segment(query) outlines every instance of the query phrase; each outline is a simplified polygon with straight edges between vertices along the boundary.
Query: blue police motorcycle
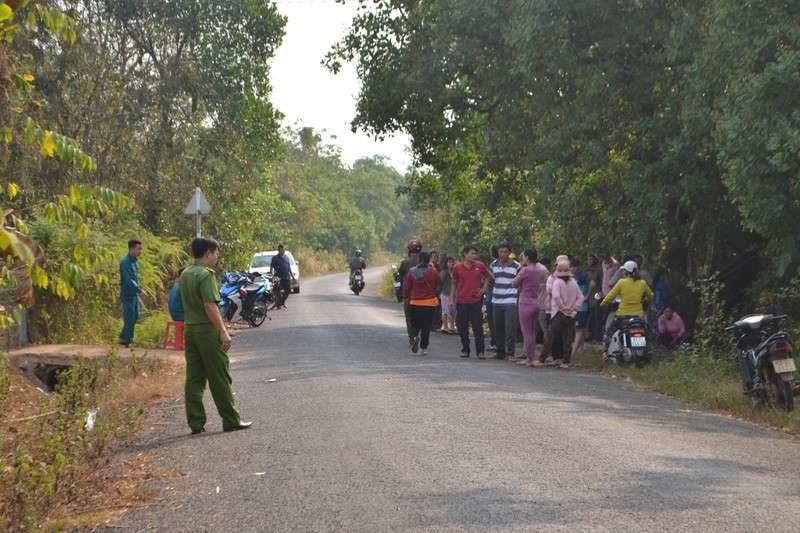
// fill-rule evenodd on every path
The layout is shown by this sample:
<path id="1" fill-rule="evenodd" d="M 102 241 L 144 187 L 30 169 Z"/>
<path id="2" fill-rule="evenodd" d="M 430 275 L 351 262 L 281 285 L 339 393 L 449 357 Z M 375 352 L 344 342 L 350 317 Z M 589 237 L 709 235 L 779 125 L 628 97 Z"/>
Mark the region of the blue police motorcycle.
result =
<path id="1" fill-rule="evenodd" d="M 271 277 L 261 274 L 238 271 L 226 273 L 223 277 L 223 282 L 220 292 L 221 299 L 219 304 L 222 317 L 228 323 L 235 323 L 241 320 L 248 322 L 252 327 L 260 327 L 268 317 L 268 310 L 270 306 L 274 307 L 274 295 L 271 288 L 272 282 Z"/>

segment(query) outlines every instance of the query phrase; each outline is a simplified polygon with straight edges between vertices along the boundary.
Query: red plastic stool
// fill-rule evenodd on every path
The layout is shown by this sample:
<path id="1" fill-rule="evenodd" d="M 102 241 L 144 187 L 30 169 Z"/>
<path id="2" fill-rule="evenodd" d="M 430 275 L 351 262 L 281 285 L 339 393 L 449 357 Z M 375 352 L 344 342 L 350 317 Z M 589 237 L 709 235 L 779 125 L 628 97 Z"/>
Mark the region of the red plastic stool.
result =
<path id="1" fill-rule="evenodd" d="M 164 344 L 164 348 L 170 347 L 174 347 L 175 350 L 181 350 L 184 348 L 183 341 L 183 336 L 184 322 L 178 321 L 168 321 L 166 325 Z M 174 327 L 174 340 L 170 341 L 170 330 Z"/>

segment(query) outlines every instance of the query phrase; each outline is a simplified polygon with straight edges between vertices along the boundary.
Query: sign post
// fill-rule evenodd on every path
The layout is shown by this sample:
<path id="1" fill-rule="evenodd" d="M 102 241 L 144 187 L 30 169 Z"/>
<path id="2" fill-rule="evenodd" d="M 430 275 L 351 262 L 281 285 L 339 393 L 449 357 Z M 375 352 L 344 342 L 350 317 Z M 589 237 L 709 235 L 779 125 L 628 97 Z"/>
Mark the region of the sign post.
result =
<path id="1" fill-rule="evenodd" d="M 196 236 L 201 238 L 201 218 L 202 214 L 210 214 L 213 210 L 199 187 L 196 187 L 194 195 L 188 204 L 184 212 L 185 215 L 196 215 Z"/>

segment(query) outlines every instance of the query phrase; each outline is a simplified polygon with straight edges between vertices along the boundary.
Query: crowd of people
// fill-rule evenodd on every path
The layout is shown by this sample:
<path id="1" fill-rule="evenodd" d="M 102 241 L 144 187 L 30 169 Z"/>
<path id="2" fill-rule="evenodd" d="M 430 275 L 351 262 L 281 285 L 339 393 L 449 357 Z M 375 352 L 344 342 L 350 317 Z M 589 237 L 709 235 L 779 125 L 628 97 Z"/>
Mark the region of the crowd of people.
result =
<path id="1" fill-rule="evenodd" d="M 458 258 L 436 251 L 424 252 L 421 241 L 414 239 L 407 244 L 408 254 L 398 269 L 404 281 L 403 296 L 409 346 L 414 354 L 427 355 L 432 331 L 444 334 L 458 334 L 461 341 L 461 358 L 470 358 L 473 340 L 476 358 L 490 358 L 510 361 L 518 365 L 536 368 L 552 367 L 569 371 L 572 357 L 588 343 L 602 344 L 602 358 L 607 359 L 610 340 L 622 321 L 635 316 L 646 318 L 651 327 L 651 342 L 668 349 L 692 339 L 669 294 L 669 271 L 661 268 L 652 277 L 643 267 L 644 258 L 638 254 L 620 261 L 610 254 L 601 261 L 596 254 L 588 254 L 585 265 L 576 257 L 561 254 L 552 263 L 548 258 L 539 256 L 535 248 L 526 248 L 518 258 L 509 242 L 498 243 L 490 251 L 491 258 L 484 261 L 475 246 L 464 246 Z M 523 350 L 519 355 L 516 349 L 518 333 L 522 334 Z M 488 324 L 489 343 L 485 338 L 484 323 Z M 540 351 L 536 353 L 537 339 L 542 339 Z"/>
<path id="2" fill-rule="evenodd" d="M 502 242 L 491 248 L 491 260 L 483 262 L 475 245 L 464 246 L 458 259 L 436 251 L 423 251 L 421 241 L 414 239 L 407 244 L 408 254 L 398 269 L 404 280 L 403 296 L 409 345 L 413 354 L 428 355 L 432 331 L 460 335 L 462 359 L 472 356 L 471 332 L 477 359 L 486 359 L 486 352 L 495 352 L 491 357 L 538 369 L 547 366 L 569 371 L 572 357 L 588 342 L 603 342 L 603 357 L 620 319 L 649 315 L 654 340 L 669 349 L 692 339 L 669 296 L 669 271 L 661 269 L 652 277 L 642 268 L 643 256 L 635 255 L 621 263 L 611 255 L 604 261 L 589 253 L 585 269 L 578 258 L 560 254 L 554 262 L 539 256 L 535 248 L 524 249 L 519 262 L 509 242 Z M 227 352 L 232 342 L 217 306 L 220 298 L 213 269 L 219 257 L 219 243 L 201 236 L 192 242 L 193 264 L 179 272 L 179 280 L 170 291 L 169 306 L 173 320 L 184 322 L 184 348 L 187 365 L 185 391 L 187 421 L 193 435 L 205 432 L 206 414 L 202 400 L 207 382 L 226 432 L 248 429 L 252 423 L 242 421 L 234 404 Z M 133 335 L 139 312 L 139 299 L 148 297 L 139 282 L 138 258 L 142 252 L 142 242 L 132 238 L 128 243 L 128 252 L 120 263 L 120 298 L 123 309 L 123 326 L 117 342 L 125 346 L 134 346 Z M 283 245 L 271 264 L 288 295 L 292 274 L 283 262 Z M 350 263 L 351 273 L 367 266 L 359 249 Z M 522 354 L 516 353 L 518 331 L 524 337 Z M 484 307 L 489 327 L 489 343 L 487 347 L 484 331 Z M 536 354 L 537 336 L 543 339 L 541 350 Z M 285 307 L 285 296 L 279 303 Z"/>

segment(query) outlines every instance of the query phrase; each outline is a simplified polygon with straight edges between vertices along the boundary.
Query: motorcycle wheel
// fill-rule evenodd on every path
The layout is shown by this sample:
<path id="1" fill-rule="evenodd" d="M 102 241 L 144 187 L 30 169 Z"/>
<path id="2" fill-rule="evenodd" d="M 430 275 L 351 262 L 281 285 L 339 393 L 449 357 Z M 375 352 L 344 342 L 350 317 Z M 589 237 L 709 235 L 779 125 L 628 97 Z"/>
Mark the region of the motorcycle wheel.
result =
<path id="1" fill-rule="evenodd" d="M 764 382 L 766 386 L 766 397 L 770 404 L 774 406 L 780 405 L 784 408 L 786 412 L 792 412 L 794 405 L 793 389 L 791 381 L 785 381 L 777 374 L 767 368 L 764 374 Z"/>
<path id="2" fill-rule="evenodd" d="M 275 309 L 280 298 L 280 288 L 275 285 L 270 294 L 270 298 L 268 300 L 266 304 L 268 312 Z"/>
<path id="3" fill-rule="evenodd" d="M 636 348 L 631 350 L 631 357 L 632 361 L 637 369 L 643 368 L 647 363 L 647 355 L 645 350 L 640 348 Z"/>
<path id="4" fill-rule="evenodd" d="M 253 327 L 258 327 L 263 324 L 266 319 L 267 315 L 267 306 L 261 299 L 254 304 L 252 309 L 249 315 L 248 320 L 249 324 Z"/>
<path id="5" fill-rule="evenodd" d="M 783 402 L 786 412 L 792 412 L 794 406 L 793 389 L 793 385 L 791 381 L 785 381 L 781 379 L 780 390 L 780 395 L 782 396 Z"/>

